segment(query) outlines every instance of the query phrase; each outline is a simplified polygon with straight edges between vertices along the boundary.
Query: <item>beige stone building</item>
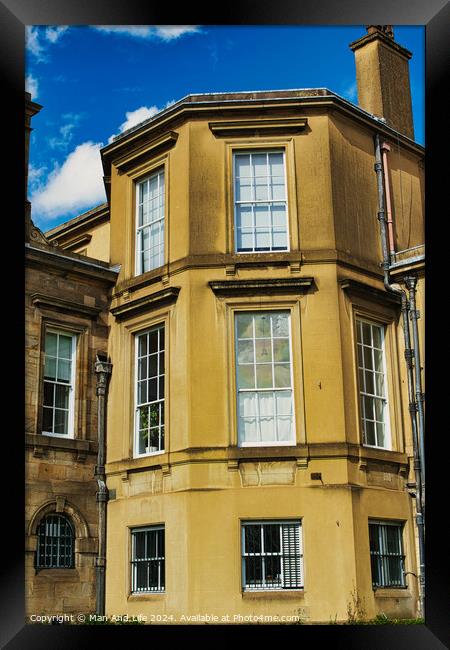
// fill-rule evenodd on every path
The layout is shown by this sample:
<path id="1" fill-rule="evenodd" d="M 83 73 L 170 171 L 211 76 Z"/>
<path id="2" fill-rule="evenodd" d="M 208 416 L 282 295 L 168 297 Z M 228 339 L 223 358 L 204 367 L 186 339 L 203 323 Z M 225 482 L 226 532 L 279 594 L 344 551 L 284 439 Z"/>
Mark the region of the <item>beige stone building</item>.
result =
<path id="1" fill-rule="evenodd" d="M 422 485 L 419 451 L 423 408 L 418 357 L 423 348 L 423 279 L 424 257 L 424 149 L 413 140 L 407 51 L 395 42 L 391 30 L 371 25 L 366 36 L 351 45 L 356 55 L 359 107 L 325 89 L 190 95 L 115 139 L 101 151 L 108 202 L 46 233 L 46 237 L 77 270 L 82 260 L 103 270 L 88 281 L 95 285 L 97 316 L 83 316 L 93 329 L 85 349 L 106 351 L 113 366 L 107 400 L 106 484 L 108 489 L 106 554 L 106 614 L 146 615 L 151 623 L 190 623 L 216 616 L 215 622 L 296 621 L 316 622 L 345 621 L 352 612 L 369 619 L 381 613 L 394 617 L 416 617 L 420 604 Z M 65 463 L 41 501 L 75 500 L 64 489 L 77 462 L 73 452 L 53 450 L 54 438 L 48 438 L 55 473 Z M 83 398 L 79 400 L 79 428 L 70 444 L 95 439 L 95 416 Z M 95 488 L 87 459 L 77 470 L 85 498 L 84 512 L 94 506 Z M 43 473 L 44 460 L 34 458 L 30 447 L 30 466 Z M 42 439 L 35 415 L 33 450 Z M 406 345 L 404 325 L 410 326 L 414 345 Z M 113 269 L 120 269 L 107 307 Z M 86 360 L 86 381 L 95 381 Z M 40 507 L 33 483 L 34 511 Z"/>

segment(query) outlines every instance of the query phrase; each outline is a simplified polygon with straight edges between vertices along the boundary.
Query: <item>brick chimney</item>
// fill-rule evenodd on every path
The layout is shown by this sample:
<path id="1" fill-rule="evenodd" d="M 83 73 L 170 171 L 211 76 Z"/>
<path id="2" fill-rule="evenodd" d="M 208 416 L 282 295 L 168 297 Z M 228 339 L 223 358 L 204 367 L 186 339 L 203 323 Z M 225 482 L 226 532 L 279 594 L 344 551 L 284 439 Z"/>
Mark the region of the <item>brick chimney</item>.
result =
<path id="1" fill-rule="evenodd" d="M 355 54 L 358 100 L 360 107 L 378 117 L 383 117 L 388 125 L 410 138 L 414 139 L 411 96 L 409 76 L 409 60 L 412 56 L 411 52 L 395 42 L 392 25 L 369 25 L 365 36 L 353 42 L 349 46 Z"/>

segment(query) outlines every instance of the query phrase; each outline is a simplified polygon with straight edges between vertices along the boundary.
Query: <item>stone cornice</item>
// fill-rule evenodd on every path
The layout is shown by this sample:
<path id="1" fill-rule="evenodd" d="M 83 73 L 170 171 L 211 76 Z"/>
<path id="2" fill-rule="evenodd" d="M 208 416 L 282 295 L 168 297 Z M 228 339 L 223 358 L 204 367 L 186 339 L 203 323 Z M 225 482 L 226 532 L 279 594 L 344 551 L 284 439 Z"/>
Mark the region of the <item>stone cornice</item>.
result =
<path id="1" fill-rule="evenodd" d="M 353 279 L 341 279 L 339 282 L 341 289 L 350 295 L 367 299 L 386 305 L 397 306 L 401 306 L 401 297 L 396 294 L 376 288 Z"/>
<path id="2" fill-rule="evenodd" d="M 146 311 L 150 311 L 158 308 L 166 304 L 176 301 L 177 298 L 180 291 L 180 287 L 167 287 L 167 288 L 152 294 L 123 303 L 110 309 L 111 312 L 118 321 L 127 319 Z"/>
<path id="3" fill-rule="evenodd" d="M 406 59 L 410 59 L 412 57 L 412 53 L 389 37 L 379 31 L 375 31 L 375 32 L 368 34 L 349 44 L 350 49 L 354 51 L 369 43 L 377 41 L 380 42 L 387 47 L 393 50 Z"/>
<path id="4" fill-rule="evenodd" d="M 250 295 L 271 294 L 302 294 L 309 290 L 314 284 L 314 279 L 311 277 L 300 277 L 298 278 L 279 278 L 244 280 L 228 280 L 224 281 L 220 280 L 212 281 L 208 283 L 213 292 L 219 296 Z"/>
<path id="5" fill-rule="evenodd" d="M 155 155 L 163 152 L 172 147 L 176 144 L 178 137 L 178 132 L 170 131 L 148 142 L 137 148 L 133 148 L 132 152 L 128 152 L 114 162 L 120 174 L 139 164 L 143 158 L 150 158 Z"/>
<path id="6" fill-rule="evenodd" d="M 249 119 L 244 119 L 228 121 L 210 122 L 209 127 L 213 134 L 216 136 L 265 135 L 284 133 L 298 133 L 306 129 L 307 123 L 307 118 L 298 118 L 287 117 L 283 118 L 277 118 L 269 119 L 265 118 Z"/>
<path id="7" fill-rule="evenodd" d="M 96 280 L 101 280 L 109 284 L 115 284 L 119 271 L 112 268 L 106 263 L 73 253 L 62 251 L 56 248 L 35 244 L 32 245 L 25 243 L 25 251 L 26 263 L 29 265 L 36 264 L 40 270 L 45 266 L 55 268 L 86 276 Z"/>
<path id="8" fill-rule="evenodd" d="M 262 110 L 266 116 L 283 111 L 301 110 L 304 118 L 304 111 L 311 109 L 326 112 L 332 109 L 345 113 L 360 124 L 364 124 L 372 130 L 380 133 L 389 138 L 395 137 L 398 142 L 418 155 L 423 155 L 424 148 L 420 145 L 391 127 L 377 120 L 374 116 L 336 94 L 323 88 L 319 95 L 316 89 L 311 89 L 310 94 L 297 94 L 293 91 L 282 93 L 278 96 L 274 93 L 234 93 L 232 99 L 218 99 L 212 94 L 195 101 L 188 97 L 181 100 L 167 110 L 163 111 L 106 146 L 101 151 L 104 174 L 109 177 L 112 163 L 119 159 L 125 152 L 129 154 L 134 150 L 138 151 L 148 145 L 149 139 L 161 137 L 171 129 L 194 116 L 206 119 L 210 116 L 217 115 L 221 117 L 232 116 L 234 111 L 241 119 L 243 115 L 261 115 Z"/>
<path id="9" fill-rule="evenodd" d="M 70 313 L 75 313 L 94 318 L 96 318 L 101 311 L 101 308 L 90 306 L 59 298 L 38 293 L 33 293 L 30 297 L 32 304 L 39 308 L 45 308 Z"/>
<path id="10" fill-rule="evenodd" d="M 237 468 L 241 462 L 271 462 L 296 461 L 299 468 L 306 469 L 310 460 L 330 459 L 356 461 L 364 467 L 369 463 L 384 463 L 393 467 L 394 471 L 398 471 L 406 469 L 409 463 L 407 454 L 403 452 L 372 448 L 352 443 L 340 442 L 298 444 L 294 446 L 248 447 L 241 447 L 235 446 L 186 448 L 155 456 L 135 458 L 127 458 L 107 463 L 106 468 L 106 475 L 111 476 L 164 468 L 170 472 L 170 468 L 179 465 L 194 464 L 227 463 L 230 469 Z"/>

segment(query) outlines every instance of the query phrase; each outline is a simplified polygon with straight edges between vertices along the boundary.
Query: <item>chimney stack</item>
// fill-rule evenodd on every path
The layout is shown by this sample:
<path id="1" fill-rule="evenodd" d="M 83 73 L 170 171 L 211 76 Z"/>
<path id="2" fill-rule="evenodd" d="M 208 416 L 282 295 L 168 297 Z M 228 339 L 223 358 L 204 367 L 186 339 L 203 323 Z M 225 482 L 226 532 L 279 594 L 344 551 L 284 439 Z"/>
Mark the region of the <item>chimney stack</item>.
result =
<path id="1" fill-rule="evenodd" d="M 31 230 L 35 227 L 31 219 L 31 205 L 28 199 L 28 179 L 29 157 L 30 134 L 32 130 L 31 123 L 31 118 L 41 110 L 42 106 L 36 103 L 31 100 L 31 94 L 25 91 L 25 189 L 25 240 L 29 242 Z"/>
<path id="2" fill-rule="evenodd" d="M 359 106 L 363 109 L 378 117 L 383 117 L 388 125 L 411 139 L 414 139 L 411 96 L 409 76 L 409 60 L 412 56 L 411 52 L 395 42 L 393 28 L 389 25 L 368 25 L 366 35 L 353 42 L 349 46 L 355 54 L 358 100 Z"/>

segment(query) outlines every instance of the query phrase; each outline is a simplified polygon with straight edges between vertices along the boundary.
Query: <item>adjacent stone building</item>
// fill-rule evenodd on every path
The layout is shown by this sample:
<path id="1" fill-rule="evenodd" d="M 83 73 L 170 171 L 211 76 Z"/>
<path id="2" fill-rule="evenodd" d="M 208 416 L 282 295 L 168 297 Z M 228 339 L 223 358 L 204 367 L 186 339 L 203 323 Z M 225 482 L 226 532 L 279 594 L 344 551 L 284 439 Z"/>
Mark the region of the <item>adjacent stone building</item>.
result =
<path id="1" fill-rule="evenodd" d="M 52 243 L 31 223 L 29 203 L 26 208 L 25 275 L 25 356 L 26 388 L 25 406 L 26 544 L 26 615 L 95 611 L 95 568 L 98 546 L 97 481 L 94 477 L 98 451 L 97 438 L 98 425 L 95 363 L 98 356 L 107 353 L 108 327 L 107 323 L 111 289 L 117 276 L 107 263 L 65 251 Z M 26 98 L 26 115 L 30 117 L 42 108 L 30 100 L 29 94 Z"/>
<path id="2" fill-rule="evenodd" d="M 95 484 L 92 480 L 95 448 L 94 379 L 92 371 L 96 350 L 106 352 L 113 366 L 107 402 L 106 486 L 108 490 L 106 556 L 106 613 L 146 614 L 156 622 L 178 623 L 207 614 L 235 623 L 259 616 L 296 616 L 307 622 L 344 621 L 357 603 L 359 615 L 370 618 L 381 612 L 400 618 L 418 615 L 420 598 L 414 497 L 420 467 L 417 440 L 422 396 L 409 391 L 413 354 L 423 347 L 423 329 L 413 348 L 405 343 L 404 329 L 411 316 L 422 325 L 415 306 L 423 310 L 424 234 L 423 230 L 424 148 L 413 141 L 407 102 L 379 114 L 373 105 L 355 106 L 327 89 L 189 95 L 116 139 L 101 151 L 108 202 L 48 232 L 47 259 L 59 256 L 72 269 L 59 284 L 71 281 L 73 311 L 67 310 L 68 289 L 42 278 L 39 284 L 52 294 L 43 298 L 29 280 L 29 310 L 42 363 L 42 319 L 49 318 L 52 326 L 86 334 L 80 371 L 78 427 L 73 440 L 41 436 L 37 371 L 31 379 L 36 395 L 30 421 L 30 466 L 37 474 L 27 494 L 36 514 L 51 500 L 54 513 L 73 503 L 85 519 L 90 535 L 79 534 L 79 565 L 91 572 L 95 541 Z M 359 85 L 369 83 L 360 69 L 372 65 L 374 44 L 404 56 L 391 31 L 371 26 L 368 35 L 355 44 Z M 399 66 L 396 72 L 406 89 L 408 68 Z M 30 566 L 37 527 L 30 523 Z M 391 68 L 384 66 L 378 91 L 386 85 Z M 78 460 L 79 446 L 86 451 L 83 463 Z M 47 309 L 56 309 L 59 317 L 45 315 Z M 35 459 L 43 447 L 50 456 Z M 418 301 L 411 303 L 411 282 Z M 53 470 L 52 479 L 38 479 Z"/>

